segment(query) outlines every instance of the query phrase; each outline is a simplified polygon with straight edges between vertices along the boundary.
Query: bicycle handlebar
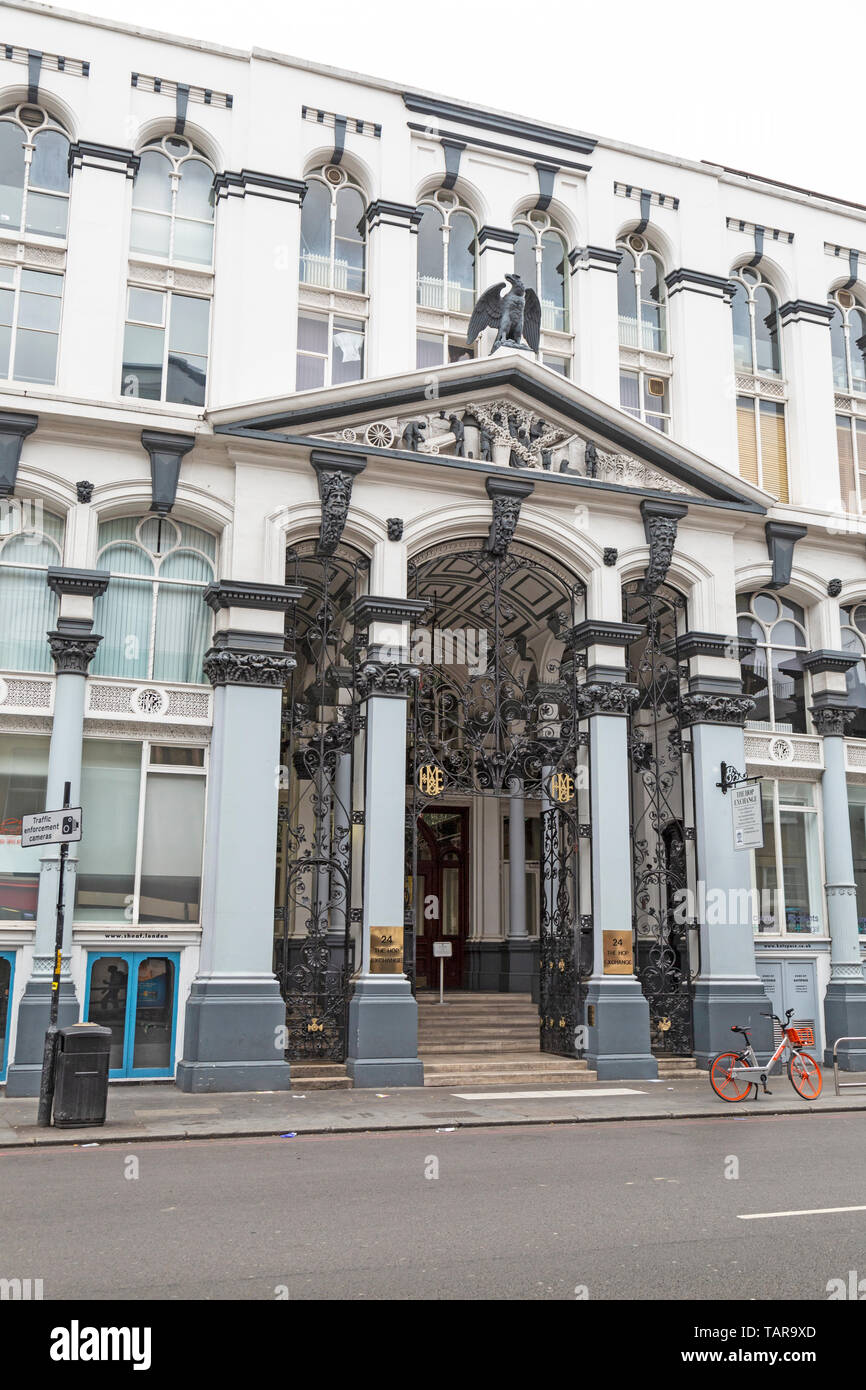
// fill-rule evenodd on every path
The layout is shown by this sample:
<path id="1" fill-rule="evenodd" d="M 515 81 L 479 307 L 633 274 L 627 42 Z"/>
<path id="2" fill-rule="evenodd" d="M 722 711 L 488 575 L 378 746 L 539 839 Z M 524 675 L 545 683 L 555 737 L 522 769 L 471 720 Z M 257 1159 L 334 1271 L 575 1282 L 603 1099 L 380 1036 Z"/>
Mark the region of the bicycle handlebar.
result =
<path id="1" fill-rule="evenodd" d="M 786 1018 L 784 1023 L 772 1012 L 767 1013 L 762 1011 L 761 1016 L 773 1018 L 775 1022 L 779 1024 L 780 1028 L 784 1028 L 788 1026 L 795 1011 L 793 1008 L 786 1010 Z"/>

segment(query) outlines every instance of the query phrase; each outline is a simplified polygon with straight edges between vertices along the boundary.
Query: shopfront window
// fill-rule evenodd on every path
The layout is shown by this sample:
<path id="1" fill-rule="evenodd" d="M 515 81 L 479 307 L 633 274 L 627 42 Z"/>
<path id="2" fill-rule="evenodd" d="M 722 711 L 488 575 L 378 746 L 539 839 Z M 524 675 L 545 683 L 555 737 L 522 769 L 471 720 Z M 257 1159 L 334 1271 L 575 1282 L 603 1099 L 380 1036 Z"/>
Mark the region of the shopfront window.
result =
<path id="1" fill-rule="evenodd" d="M 842 649 L 861 658 L 846 674 L 849 707 L 855 711 L 855 717 L 845 731 L 851 737 L 866 738 L 866 603 L 859 603 L 840 608 Z"/>
<path id="2" fill-rule="evenodd" d="M 64 519 L 45 511 L 39 501 L 10 499 L 0 511 L 0 670 L 47 672 L 54 669 L 46 635 L 56 624 L 57 597 L 47 586 L 47 567 L 62 563 L 64 532 Z"/>
<path id="3" fill-rule="evenodd" d="M 173 1073 L 177 993 L 177 954 L 149 956 L 139 952 L 123 952 L 113 955 L 90 955 L 86 991 L 85 1019 L 111 1029 L 110 1058 L 110 1075 L 117 1077 L 165 1076 Z"/>
<path id="4" fill-rule="evenodd" d="M 738 631 L 740 636 L 755 639 L 757 647 L 741 661 L 744 694 L 756 700 L 750 724 L 764 725 L 779 732 L 806 732 L 806 688 L 801 656 L 808 650 L 804 609 L 773 592 L 740 595 L 738 601 Z"/>
<path id="5" fill-rule="evenodd" d="M 205 753 L 203 748 L 180 748 L 148 743 L 84 739 L 81 799 L 86 830 L 80 843 L 74 919 L 79 922 L 138 925 L 197 923 L 199 914 L 205 799 Z"/>
<path id="6" fill-rule="evenodd" d="M 755 887 L 759 895 L 760 917 L 757 931 L 767 934 L 823 934 L 824 928 L 822 875 L 816 786 L 809 782 L 765 779 L 761 784 L 764 837 L 764 848 L 755 851 Z"/>
<path id="7" fill-rule="evenodd" d="M 866 785 L 848 785 L 848 803 L 856 890 L 859 934 L 866 936 Z"/>
<path id="8" fill-rule="evenodd" d="M 45 806 L 49 744 L 48 737 L 0 733 L 0 921 L 35 921 L 36 915 L 41 855 L 44 851 L 39 847 L 21 848 L 21 822 L 24 815 L 44 811 Z"/>

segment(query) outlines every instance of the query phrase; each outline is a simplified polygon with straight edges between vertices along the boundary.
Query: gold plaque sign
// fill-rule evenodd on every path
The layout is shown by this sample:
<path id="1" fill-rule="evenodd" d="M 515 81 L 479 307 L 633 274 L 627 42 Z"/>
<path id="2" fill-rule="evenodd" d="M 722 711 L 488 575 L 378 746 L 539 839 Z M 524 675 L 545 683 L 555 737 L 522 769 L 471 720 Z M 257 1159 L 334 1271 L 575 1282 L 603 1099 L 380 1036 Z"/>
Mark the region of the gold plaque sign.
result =
<path id="1" fill-rule="evenodd" d="M 403 973 L 403 925 L 393 927 L 370 927 L 370 973 L 393 974 Z"/>
<path id="2" fill-rule="evenodd" d="M 602 934 L 603 938 L 603 971 L 604 975 L 619 974 L 632 974 L 633 968 L 632 935 L 627 932 L 604 930 Z"/>
<path id="3" fill-rule="evenodd" d="M 424 795 L 437 796 L 441 794 L 444 788 L 445 778 L 444 769 L 432 764 L 422 766 L 418 773 L 418 788 Z"/>
<path id="4" fill-rule="evenodd" d="M 550 791 L 551 799 L 562 804 L 568 803 L 573 799 L 575 787 L 574 780 L 571 775 L 560 771 L 553 774 L 550 781 Z"/>

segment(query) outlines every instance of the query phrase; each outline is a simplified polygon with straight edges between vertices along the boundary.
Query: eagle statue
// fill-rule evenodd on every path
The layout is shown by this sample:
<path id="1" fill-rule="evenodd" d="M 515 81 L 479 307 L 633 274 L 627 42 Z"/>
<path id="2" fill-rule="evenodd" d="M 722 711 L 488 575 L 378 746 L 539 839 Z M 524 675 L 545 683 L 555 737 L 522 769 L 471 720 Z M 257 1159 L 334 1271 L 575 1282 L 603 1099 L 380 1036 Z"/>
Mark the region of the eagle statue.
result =
<path id="1" fill-rule="evenodd" d="M 488 288 L 478 299 L 472 312 L 467 335 L 467 344 L 471 345 L 483 329 L 493 326 L 498 330 L 490 353 L 501 347 L 525 350 L 527 343 L 533 351 L 539 351 L 541 320 L 541 304 L 535 291 L 525 286 L 520 275 L 506 274 L 511 287 L 506 294 L 501 294 L 506 285 L 502 281 Z"/>

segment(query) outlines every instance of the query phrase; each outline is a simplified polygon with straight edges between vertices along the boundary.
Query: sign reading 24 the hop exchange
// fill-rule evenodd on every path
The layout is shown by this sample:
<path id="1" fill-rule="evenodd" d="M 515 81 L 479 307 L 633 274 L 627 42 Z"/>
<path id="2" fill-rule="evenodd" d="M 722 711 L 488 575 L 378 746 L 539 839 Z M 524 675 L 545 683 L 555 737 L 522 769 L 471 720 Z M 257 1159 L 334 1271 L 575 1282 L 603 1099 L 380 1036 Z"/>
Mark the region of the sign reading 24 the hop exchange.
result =
<path id="1" fill-rule="evenodd" d="M 633 970 L 633 957 L 632 934 L 627 931 L 604 930 L 602 934 L 603 940 L 603 971 L 604 975 L 617 974 L 631 974 Z"/>
<path id="2" fill-rule="evenodd" d="M 394 974 L 403 972 L 403 927 L 370 927 L 370 973 Z"/>
<path id="3" fill-rule="evenodd" d="M 744 850 L 763 847 L 764 839 L 760 786 L 756 781 L 731 788 L 731 800 L 733 824 L 734 850 Z"/>

